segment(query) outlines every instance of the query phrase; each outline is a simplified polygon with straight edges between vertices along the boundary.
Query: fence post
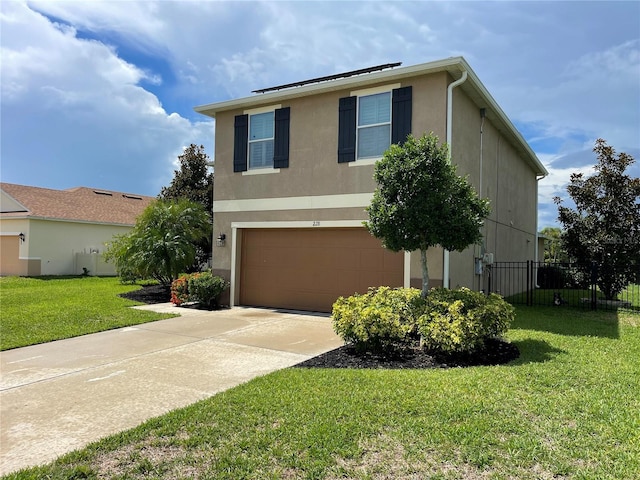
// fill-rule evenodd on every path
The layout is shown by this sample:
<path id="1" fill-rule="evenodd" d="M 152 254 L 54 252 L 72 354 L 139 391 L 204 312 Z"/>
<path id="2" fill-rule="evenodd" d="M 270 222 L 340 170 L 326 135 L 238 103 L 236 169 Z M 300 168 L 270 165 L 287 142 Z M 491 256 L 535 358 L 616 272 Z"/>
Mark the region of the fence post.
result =
<path id="1" fill-rule="evenodd" d="M 531 296 L 531 286 L 530 282 L 531 274 L 530 269 L 531 271 L 531 261 L 527 260 L 526 277 L 526 303 L 527 307 L 532 305 Z"/>
<path id="2" fill-rule="evenodd" d="M 598 266 L 596 262 L 592 262 L 591 267 L 591 283 L 590 287 L 591 289 L 591 309 L 596 311 L 597 307 L 597 286 L 598 270 Z"/>

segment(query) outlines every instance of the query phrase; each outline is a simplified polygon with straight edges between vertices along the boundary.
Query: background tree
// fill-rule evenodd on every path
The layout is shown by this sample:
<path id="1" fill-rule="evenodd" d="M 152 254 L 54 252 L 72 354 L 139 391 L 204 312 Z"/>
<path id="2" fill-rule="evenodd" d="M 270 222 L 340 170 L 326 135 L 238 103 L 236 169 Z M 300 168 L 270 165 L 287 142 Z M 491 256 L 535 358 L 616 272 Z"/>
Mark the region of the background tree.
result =
<path id="1" fill-rule="evenodd" d="M 168 187 L 163 187 L 158 198 L 164 200 L 174 200 L 187 199 L 202 205 L 209 216 L 211 225 L 213 224 L 212 208 L 213 204 L 214 174 L 208 170 L 209 157 L 204 151 L 204 146 L 192 144 L 185 148 L 183 154 L 178 157 L 180 168 L 174 171 L 174 177 Z M 207 262 L 212 252 L 212 238 L 206 238 L 196 244 L 196 256 L 192 264 L 185 271 L 198 271 L 203 264 Z"/>
<path id="2" fill-rule="evenodd" d="M 377 183 L 372 202 L 367 209 L 369 221 L 364 224 L 374 236 L 382 240 L 385 247 L 393 251 L 411 251 L 420 250 L 422 270 L 422 297 L 427 297 L 429 278 L 426 252 L 430 247 L 439 246 L 451 251 L 461 251 L 482 239 L 480 228 L 490 211 L 488 201 L 479 198 L 470 183 L 464 178 L 457 175 L 456 168 L 448 158 L 448 145 L 438 145 L 438 137 L 432 133 L 417 139 L 410 135 L 402 146 L 392 145 L 385 153 L 382 159 L 376 163 L 374 177 Z"/>
<path id="3" fill-rule="evenodd" d="M 545 237 L 544 242 L 545 247 L 544 254 L 544 261 L 553 263 L 560 262 L 568 262 L 569 260 L 567 253 L 562 244 L 562 230 L 557 227 L 545 227 L 539 232 Z"/>
<path id="4" fill-rule="evenodd" d="M 554 199 L 559 209 L 559 219 L 564 227 L 562 239 L 569 255 L 579 262 L 585 264 L 598 263 L 598 272 L 597 285 L 608 299 L 614 299 L 634 279 L 640 260 L 640 179 L 631 177 L 624 172 L 634 161 L 633 157 L 625 153 L 616 154 L 615 150 L 602 139 L 597 139 L 594 149 L 598 162 L 595 166 L 595 174 L 586 178 L 580 173 L 571 175 L 567 191 L 576 206 L 576 210 L 562 205 L 562 201 L 558 196 Z"/>
<path id="5" fill-rule="evenodd" d="M 119 275 L 124 279 L 147 278 L 154 278 L 167 287 L 193 263 L 196 256 L 196 244 L 211 235 L 210 217 L 202 205 L 185 199 L 176 201 L 156 200 L 147 207 L 138 219 L 132 231 L 127 234 L 115 236 L 105 252 L 105 260 L 113 262 Z"/>

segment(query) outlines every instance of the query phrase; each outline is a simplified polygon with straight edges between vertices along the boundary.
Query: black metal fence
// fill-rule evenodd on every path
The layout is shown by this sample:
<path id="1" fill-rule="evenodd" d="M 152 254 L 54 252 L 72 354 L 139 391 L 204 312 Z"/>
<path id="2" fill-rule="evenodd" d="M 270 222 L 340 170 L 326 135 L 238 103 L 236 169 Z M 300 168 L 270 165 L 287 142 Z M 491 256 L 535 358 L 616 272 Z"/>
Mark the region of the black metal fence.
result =
<path id="1" fill-rule="evenodd" d="M 607 268 L 597 264 L 586 265 L 571 263 L 551 263 L 526 261 L 524 262 L 497 262 L 488 266 L 485 281 L 486 291 L 500 294 L 513 304 L 536 305 L 566 305 L 595 310 L 599 309 L 610 310 L 624 309 L 640 312 L 640 264 L 632 267 L 631 281 L 614 300 L 606 299 L 598 284 L 604 275 L 616 275 L 615 269 Z"/>

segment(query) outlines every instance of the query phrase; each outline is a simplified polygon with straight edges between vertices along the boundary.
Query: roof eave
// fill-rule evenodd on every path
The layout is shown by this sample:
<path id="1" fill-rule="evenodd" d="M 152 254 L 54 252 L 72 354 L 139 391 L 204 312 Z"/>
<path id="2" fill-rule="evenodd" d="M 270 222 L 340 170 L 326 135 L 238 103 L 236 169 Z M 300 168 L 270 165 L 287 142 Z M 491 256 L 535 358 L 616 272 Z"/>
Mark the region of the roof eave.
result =
<path id="1" fill-rule="evenodd" d="M 519 132 L 482 83 L 463 57 L 460 56 L 406 67 L 398 68 L 325 82 L 297 87 L 220 102 L 193 107 L 196 112 L 213 118 L 220 112 L 279 102 L 310 95 L 357 87 L 424 74 L 447 71 L 455 81 L 461 76 L 463 71 L 468 71 L 469 79 L 460 86 L 466 91 L 475 90 L 479 96 L 473 100 L 488 108 L 490 117 L 492 112 L 496 114 L 494 118 L 500 123 L 499 128 L 508 136 L 513 138 L 516 149 L 527 158 L 530 165 L 537 175 L 545 175 L 549 173 Z"/>
<path id="2" fill-rule="evenodd" d="M 285 100 L 309 95 L 362 86 L 390 80 L 413 76 L 420 73 L 434 73 L 440 71 L 447 71 L 457 79 L 461 74 L 461 67 L 467 67 L 466 61 L 461 57 L 452 57 L 447 59 L 372 73 L 364 74 L 331 81 L 289 88 L 277 91 L 208 104 L 194 107 L 195 111 L 215 119 L 216 113 L 231 110 L 238 109 L 259 104 L 274 103 Z"/>

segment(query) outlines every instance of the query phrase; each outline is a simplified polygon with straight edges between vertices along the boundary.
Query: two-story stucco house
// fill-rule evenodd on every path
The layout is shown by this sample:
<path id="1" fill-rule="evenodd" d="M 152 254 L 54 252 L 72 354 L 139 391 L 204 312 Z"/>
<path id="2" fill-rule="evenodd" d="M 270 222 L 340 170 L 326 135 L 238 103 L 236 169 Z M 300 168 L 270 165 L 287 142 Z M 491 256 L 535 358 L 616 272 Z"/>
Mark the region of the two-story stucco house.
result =
<path id="1" fill-rule="evenodd" d="M 484 288 L 487 282 L 480 258 L 508 261 L 535 259 L 537 240 L 537 182 L 547 171 L 463 58 L 459 57 L 407 67 L 370 69 L 263 90 L 253 96 L 196 107 L 196 111 L 215 119 L 215 144 L 214 245 L 213 258 L 214 272 L 231 281 L 229 304 L 327 311 L 338 296 L 365 292 L 369 286 L 421 286 L 421 271 L 418 252 L 391 253 L 365 230 L 366 210 L 376 186 L 373 177 L 374 165 L 391 143 L 402 142 L 410 132 L 418 137 L 432 131 L 451 146 L 451 155 L 460 175 L 466 175 L 481 195 L 491 201 L 492 212 L 483 229 L 484 243 L 460 253 L 434 248 L 427 252 L 432 286 Z"/>

